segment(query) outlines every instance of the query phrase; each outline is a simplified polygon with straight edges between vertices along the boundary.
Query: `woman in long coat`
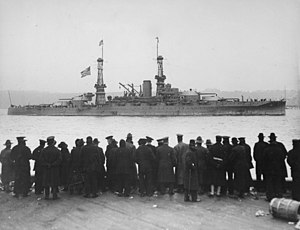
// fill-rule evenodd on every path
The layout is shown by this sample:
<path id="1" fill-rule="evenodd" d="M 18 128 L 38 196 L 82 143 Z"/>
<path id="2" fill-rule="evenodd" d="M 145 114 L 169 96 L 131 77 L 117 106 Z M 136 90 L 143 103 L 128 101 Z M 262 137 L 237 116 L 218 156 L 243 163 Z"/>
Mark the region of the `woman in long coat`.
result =
<path id="1" fill-rule="evenodd" d="M 184 186 L 185 192 L 184 201 L 190 201 L 189 197 L 191 194 L 192 202 L 196 202 L 197 200 L 197 191 L 199 186 L 198 183 L 198 174 L 197 155 L 197 151 L 195 146 L 195 142 L 194 140 L 190 140 L 189 148 L 185 154 L 185 161 L 184 182 Z"/>

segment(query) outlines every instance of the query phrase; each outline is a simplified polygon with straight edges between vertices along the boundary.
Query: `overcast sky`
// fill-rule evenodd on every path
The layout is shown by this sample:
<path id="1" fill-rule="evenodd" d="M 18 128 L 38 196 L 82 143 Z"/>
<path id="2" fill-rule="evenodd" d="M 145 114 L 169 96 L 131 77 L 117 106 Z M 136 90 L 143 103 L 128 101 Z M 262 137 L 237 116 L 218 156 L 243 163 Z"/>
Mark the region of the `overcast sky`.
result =
<path id="1" fill-rule="evenodd" d="M 100 40 L 104 39 L 104 81 L 107 86 L 106 91 L 119 91 L 119 82 L 141 84 L 143 80 L 152 80 L 153 88 L 155 83 L 154 77 L 157 72 L 156 57 L 156 42 L 155 37 L 159 37 L 159 53 L 165 57 L 164 68 L 168 83 L 183 90 L 192 88 L 200 91 L 209 88 L 216 88 L 222 90 L 245 90 L 250 91 L 268 89 L 296 89 L 298 84 L 300 59 L 300 0 L 125 0 L 15 0 L 0 0 L 0 90 L 34 90 L 54 92 L 94 92 L 94 85 L 97 77 L 96 60 L 101 55 Z M 92 75 L 85 78 L 80 78 L 80 72 L 89 66 L 92 68 Z"/>

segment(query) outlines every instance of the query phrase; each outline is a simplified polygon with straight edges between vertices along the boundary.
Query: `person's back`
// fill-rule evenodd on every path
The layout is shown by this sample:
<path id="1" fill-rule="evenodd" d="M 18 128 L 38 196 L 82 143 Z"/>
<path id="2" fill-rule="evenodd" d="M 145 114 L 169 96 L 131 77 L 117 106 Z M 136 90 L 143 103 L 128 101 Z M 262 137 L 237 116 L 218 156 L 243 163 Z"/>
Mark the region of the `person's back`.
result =
<path id="1" fill-rule="evenodd" d="M 142 145 L 138 147 L 136 151 L 136 161 L 139 166 L 139 172 L 143 171 L 144 172 L 148 172 L 152 171 L 152 168 L 155 158 L 154 154 L 150 148 L 145 145 Z"/>
<path id="2" fill-rule="evenodd" d="M 284 169 L 283 171 L 282 165 L 284 162 L 285 157 L 284 152 L 283 152 L 281 147 L 275 142 L 271 142 L 270 144 L 264 151 L 265 168 L 265 172 L 268 174 L 281 176 L 285 174 Z"/>
<path id="3" fill-rule="evenodd" d="M 100 158 L 99 156 L 97 147 L 95 146 L 91 143 L 88 144 L 82 147 L 81 151 L 81 155 L 83 170 L 88 171 L 99 171 L 100 169 Z"/>
<path id="4" fill-rule="evenodd" d="M 124 146 L 125 147 L 119 147 L 117 151 L 116 152 L 116 169 L 116 174 L 129 174 L 131 173 L 131 169 L 133 161 L 130 150 Z"/>

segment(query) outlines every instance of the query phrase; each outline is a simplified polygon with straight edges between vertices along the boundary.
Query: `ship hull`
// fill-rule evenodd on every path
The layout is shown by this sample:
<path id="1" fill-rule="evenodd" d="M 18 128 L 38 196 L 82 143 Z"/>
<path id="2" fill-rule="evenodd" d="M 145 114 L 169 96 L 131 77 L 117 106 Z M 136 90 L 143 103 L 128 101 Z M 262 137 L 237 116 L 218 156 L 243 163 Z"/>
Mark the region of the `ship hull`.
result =
<path id="1" fill-rule="evenodd" d="M 164 103 L 153 105 L 143 103 L 139 105 L 135 105 L 128 103 L 124 105 L 120 105 L 112 103 L 108 103 L 102 106 L 67 107 L 51 107 L 29 106 L 10 107 L 8 110 L 8 115 L 20 115 L 43 116 L 251 116 L 270 115 L 278 116 L 285 115 L 286 101 L 260 101 L 238 102 L 227 102 L 217 101 L 211 102 L 207 101 L 207 102 L 196 103 L 187 105 L 181 104 L 171 105 L 167 105 Z"/>

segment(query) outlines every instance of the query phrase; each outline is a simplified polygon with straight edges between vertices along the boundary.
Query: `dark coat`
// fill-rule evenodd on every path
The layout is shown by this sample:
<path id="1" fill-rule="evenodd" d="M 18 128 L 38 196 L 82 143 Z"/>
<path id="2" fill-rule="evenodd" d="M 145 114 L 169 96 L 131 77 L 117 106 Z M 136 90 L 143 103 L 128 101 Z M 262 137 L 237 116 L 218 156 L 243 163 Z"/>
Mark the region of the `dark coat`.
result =
<path id="1" fill-rule="evenodd" d="M 285 154 L 281 146 L 275 142 L 271 142 L 268 147 L 265 148 L 264 152 L 265 172 L 266 175 L 276 175 L 282 177 L 286 176 L 287 175 L 285 163 Z"/>
<path id="2" fill-rule="evenodd" d="M 105 156 L 103 152 L 103 149 L 100 147 L 96 146 L 98 150 L 98 154 L 100 159 L 100 173 L 103 174 L 105 173 L 105 166 L 104 168 L 105 162 Z"/>
<path id="3" fill-rule="evenodd" d="M 75 171 L 76 172 L 82 171 L 81 153 L 81 147 L 75 147 L 71 150 L 70 161 L 70 171 L 73 172 Z"/>
<path id="4" fill-rule="evenodd" d="M 105 153 L 106 161 L 107 174 L 110 175 L 115 174 L 115 169 L 116 163 L 115 165 L 116 159 L 116 152 L 118 149 L 117 145 L 111 144 L 107 146 L 107 149 Z"/>
<path id="5" fill-rule="evenodd" d="M 155 161 L 154 159 L 152 167 L 152 172 L 155 174 L 153 175 L 157 174 L 158 166 L 158 162 L 157 158 L 156 147 L 151 144 L 147 144 L 146 146 L 150 148 L 152 151 L 155 157 Z"/>
<path id="6" fill-rule="evenodd" d="M 249 169 L 254 168 L 252 161 L 251 148 L 248 144 L 244 143 L 239 145 L 245 146 L 244 147 L 246 152 L 246 153 L 248 165 Z"/>
<path id="7" fill-rule="evenodd" d="M 82 147 L 81 152 L 82 166 L 83 170 L 85 173 L 96 172 L 100 172 L 101 165 L 101 161 L 99 152 L 98 147 L 90 143 L 91 144 L 86 144 L 86 145 Z"/>
<path id="8" fill-rule="evenodd" d="M 35 148 L 32 154 L 32 159 L 35 161 L 33 170 L 36 171 L 41 171 L 42 169 L 42 167 L 40 163 L 40 159 L 39 161 L 40 155 L 41 153 L 44 148 L 44 146 L 37 146 L 39 147 Z"/>
<path id="9" fill-rule="evenodd" d="M 131 153 L 129 149 L 125 147 L 119 147 L 116 152 L 116 156 L 115 163 L 116 167 L 115 168 L 115 173 L 118 174 L 125 174 L 130 175 L 131 173 L 132 163 L 133 165 L 134 161 Z"/>
<path id="10" fill-rule="evenodd" d="M 60 185 L 60 173 L 59 169 L 62 159 L 60 150 L 53 145 L 50 145 L 43 149 L 41 153 L 40 158 L 40 162 L 43 168 L 43 186 L 45 186 L 56 187 Z"/>
<path id="11" fill-rule="evenodd" d="M 0 157 L 0 161 L 2 165 L 1 180 L 3 184 L 8 184 L 9 182 L 14 180 L 14 166 L 13 162 L 11 158 L 11 149 L 3 149 L 1 152 Z"/>
<path id="12" fill-rule="evenodd" d="M 290 165 L 291 169 L 291 175 L 294 180 L 294 178 L 298 178 L 299 181 L 300 179 L 300 147 L 295 148 L 295 146 L 293 149 L 288 152 L 287 164 L 288 163 Z"/>
<path id="13" fill-rule="evenodd" d="M 202 146 L 197 145 L 197 150 L 196 152 L 197 156 L 198 174 L 198 179 L 199 185 L 203 185 L 207 184 L 207 167 L 208 151 L 209 150 Z"/>
<path id="14" fill-rule="evenodd" d="M 29 161 L 31 158 L 31 151 L 28 147 L 23 144 L 19 144 L 15 146 L 14 146 L 11 151 L 11 158 L 14 162 L 15 172 L 15 183 L 14 192 L 18 194 L 22 193 L 26 195 L 31 185 L 30 182 L 30 165 Z"/>
<path id="15" fill-rule="evenodd" d="M 181 142 L 174 147 L 175 155 L 177 163 L 175 170 L 176 180 L 176 181 L 178 185 L 182 185 L 184 181 L 185 171 L 185 161 L 186 153 L 189 148 L 189 145 L 185 143 Z"/>
<path id="16" fill-rule="evenodd" d="M 62 160 L 60 166 L 60 181 L 62 185 L 64 185 L 68 183 L 69 177 L 69 169 L 70 157 L 70 153 L 67 147 L 63 147 L 65 148 L 61 148 L 61 152 Z"/>
<path id="17" fill-rule="evenodd" d="M 131 183 L 133 183 L 134 184 L 137 179 L 137 169 L 135 161 L 134 160 L 131 166 Z M 136 149 L 135 145 L 130 140 L 126 140 L 126 148 L 129 149 L 133 159 L 135 159 Z"/>
<path id="18" fill-rule="evenodd" d="M 136 156 L 135 160 L 138 165 L 138 169 L 139 173 L 145 173 L 152 172 L 155 159 L 155 158 L 154 154 L 150 148 L 145 145 L 142 145 L 138 147 L 136 151 Z"/>
<path id="19" fill-rule="evenodd" d="M 232 162 L 233 166 L 234 178 L 234 188 L 238 191 L 242 192 L 246 192 L 251 182 L 251 177 L 248 162 L 247 155 L 246 151 L 244 147 L 240 145 L 235 145 L 237 146 L 233 146 L 231 154 L 229 157 L 229 161 Z"/>
<path id="20" fill-rule="evenodd" d="M 224 149 L 222 144 L 220 143 L 215 143 L 210 147 L 208 157 L 208 173 L 207 182 L 209 185 L 224 186 L 226 181 L 225 167 L 226 165 L 226 157 Z"/>
<path id="21" fill-rule="evenodd" d="M 174 168 L 176 164 L 176 159 L 174 151 L 174 149 L 165 144 L 157 148 L 158 168 L 158 182 L 163 183 L 174 183 L 175 181 L 175 175 L 173 170 L 173 166 Z"/>
<path id="22" fill-rule="evenodd" d="M 300 146 L 296 146 L 298 147 L 295 147 L 291 150 L 288 152 L 288 156 L 287 161 L 291 168 L 292 180 L 293 178 L 292 187 L 292 199 L 299 201 L 300 201 Z"/>
<path id="23" fill-rule="evenodd" d="M 197 150 L 195 149 L 191 149 L 189 148 L 185 154 L 185 162 L 184 181 L 184 188 L 188 190 L 198 190 L 199 186 L 198 181 L 198 169 Z"/>
<path id="24" fill-rule="evenodd" d="M 225 153 L 225 158 L 226 158 L 225 162 L 226 162 L 225 166 L 224 166 L 226 171 L 232 172 L 233 170 L 233 165 L 231 161 L 229 161 L 229 157 L 231 154 L 233 146 L 232 145 L 228 143 L 224 143 L 223 146 Z"/>
<path id="25" fill-rule="evenodd" d="M 256 174 L 263 174 L 264 170 L 264 155 L 264 150 L 268 145 L 268 143 L 263 141 L 258 141 L 256 144 L 255 142 L 253 155 L 255 162 L 256 160 Z"/>

